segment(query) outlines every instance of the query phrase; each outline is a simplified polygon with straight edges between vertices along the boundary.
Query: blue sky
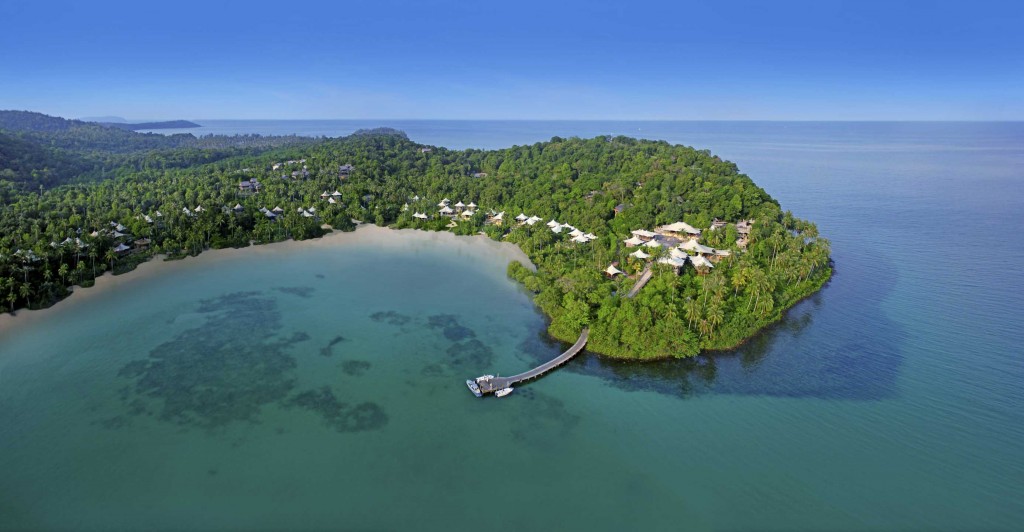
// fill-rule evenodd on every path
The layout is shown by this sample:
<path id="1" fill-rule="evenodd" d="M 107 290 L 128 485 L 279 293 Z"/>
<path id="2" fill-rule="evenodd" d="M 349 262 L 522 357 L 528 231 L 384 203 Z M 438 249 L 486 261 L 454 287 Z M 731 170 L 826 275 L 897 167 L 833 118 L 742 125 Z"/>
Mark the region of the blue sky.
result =
<path id="1" fill-rule="evenodd" d="M 3 0 L 0 5 L 0 108 L 33 110 L 69 117 L 117 115 L 133 119 L 230 118 L 677 119 L 830 120 L 1023 120 L 1024 110 L 1024 2 L 767 2 L 651 2 L 557 1 L 476 2 L 367 0 L 358 2 L 101 2 L 55 2 Z"/>

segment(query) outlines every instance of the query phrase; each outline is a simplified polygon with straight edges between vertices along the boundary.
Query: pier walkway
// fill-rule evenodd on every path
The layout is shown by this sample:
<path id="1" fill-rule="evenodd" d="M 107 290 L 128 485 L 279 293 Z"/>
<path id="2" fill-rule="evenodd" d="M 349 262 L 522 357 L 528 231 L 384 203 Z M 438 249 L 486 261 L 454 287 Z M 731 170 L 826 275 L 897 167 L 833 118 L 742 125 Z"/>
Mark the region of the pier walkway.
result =
<path id="1" fill-rule="evenodd" d="M 633 298 L 646 284 L 651 278 L 653 274 L 650 264 L 648 264 L 638 280 L 634 285 L 631 290 L 627 293 L 626 298 Z"/>
<path id="2" fill-rule="evenodd" d="M 530 370 L 520 374 L 508 377 L 497 377 L 487 380 L 476 380 L 481 393 L 491 393 L 510 386 L 514 384 L 538 377 L 551 370 L 559 366 L 570 359 L 581 351 L 587 342 L 589 332 L 589 328 L 584 328 L 579 338 L 575 344 L 567 350 L 558 356 Z"/>

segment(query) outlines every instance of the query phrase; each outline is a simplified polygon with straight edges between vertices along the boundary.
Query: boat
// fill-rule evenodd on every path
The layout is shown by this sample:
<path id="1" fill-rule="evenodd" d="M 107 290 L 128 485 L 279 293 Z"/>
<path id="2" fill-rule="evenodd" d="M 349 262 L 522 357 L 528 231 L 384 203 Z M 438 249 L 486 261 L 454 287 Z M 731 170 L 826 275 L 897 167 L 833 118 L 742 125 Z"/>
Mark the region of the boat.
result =
<path id="1" fill-rule="evenodd" d="M 493 375 L 484 375 L 478 378 L 477 377 L 476 382 L 480 383 L 479 382 L 483 381 L 485 382 L 495 378 L 495 376 Z"/>
<path id="2" fill-rule="evenodd" d="M 504 397 L 512 393 L 513 389 L 511 386 L 509 386 L 496 391 L 494 396 L 500 397 Z"/>
<path id="3" fill-rule="evenodd" d="M 475 381 L 471 379 L 467 379 L 466 384 L 472 393 L 477 397 L 483 397 L 479 387 Z"/>

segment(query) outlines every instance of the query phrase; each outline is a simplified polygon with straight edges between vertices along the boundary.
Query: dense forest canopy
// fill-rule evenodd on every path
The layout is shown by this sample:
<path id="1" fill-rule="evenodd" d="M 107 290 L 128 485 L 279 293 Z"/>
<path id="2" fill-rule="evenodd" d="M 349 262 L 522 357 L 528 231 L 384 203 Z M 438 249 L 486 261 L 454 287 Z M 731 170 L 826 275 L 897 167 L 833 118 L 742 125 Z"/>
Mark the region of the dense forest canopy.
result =
<path id="1" fill-rule="evenodd" d="M 454 150 L 417 144 L 395 130 L 371 130 L 336 139 L 289 138 L 245 148 L 230 144 L 225 136 L 216 147 L 199 143 L 148 149 L 149 135 L 127 140 L 118 150 L 106 148 L 123 134 L 142 134 L 20 113 L 21 129 L 11 129 L 10 113 L 0 123 L 0 298 L 6 309 L 45 307 L 67 295 L 69 285 L 87 284 L 107 270 L 125 271 L 156 253 L 178 258 L 208 249 L 319 237 L 328 229 L 351 230 L 356 220 L 382 225 L 485 235 L 520 245 L 537 267 L 536 273 L 512 263 L 508 274 L 534 293 L 537 305 L 551 319 L 549 333 L 571 342 L 585 325 L 591 328 L 589 349 L 612 356 L 635 358 L 679 357 L 734 345 L 780 317 L 785 309 L 819 288 L 830 276 L 829 245 L 812 223 L 795 218 L 731 163 L 690 147 L 623 137 L 569 138 L 498 150 Z M 680 250 L 642 246 L 650 258 L 637 258 L 624 241 L 636 229 L 651 229 L 678 221 L 702 230 L 699 243 L 722 250 L 711 267 L 675 267 L 658 261 Z M 541 223 L 530 225 L 512 219 L 520 213 L 568 224 L 596 238 L 581 244 Z M 473 216 L 441 217 L 437 204 L 444 198 L 480 205 Z M 651 269 L 650 281 L 634 298 L 624 297 L 645 269 Z M 626 274 L 609 277 L 603 272 L 613 263 Z M 173 136 L 152 142 L 180 142 Z M 504 212 L 500 226 L 494 215 Z"/>

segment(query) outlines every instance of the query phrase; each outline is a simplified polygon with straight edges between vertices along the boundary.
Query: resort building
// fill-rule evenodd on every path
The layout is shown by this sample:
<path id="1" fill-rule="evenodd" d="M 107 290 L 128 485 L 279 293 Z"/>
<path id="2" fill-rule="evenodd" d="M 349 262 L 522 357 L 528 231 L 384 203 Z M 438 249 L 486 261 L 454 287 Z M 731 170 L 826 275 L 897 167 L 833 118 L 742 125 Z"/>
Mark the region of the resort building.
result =
<path id="1" fill-rule="evenodd" d="M 700 237 L 700 231 L 692 226 L 681 221 L 657 228 L 658 232 L 679 238 L 685 238 Z"/>
<path id="2" fill-rule="evenodd" d="M 620 270 L 613 264 L 608 266 L 604 271 L 604 272 L 609 278 L 613 278 L 617 275 L 624 275 L 624 273 Z"/>

